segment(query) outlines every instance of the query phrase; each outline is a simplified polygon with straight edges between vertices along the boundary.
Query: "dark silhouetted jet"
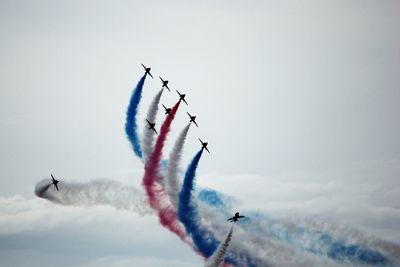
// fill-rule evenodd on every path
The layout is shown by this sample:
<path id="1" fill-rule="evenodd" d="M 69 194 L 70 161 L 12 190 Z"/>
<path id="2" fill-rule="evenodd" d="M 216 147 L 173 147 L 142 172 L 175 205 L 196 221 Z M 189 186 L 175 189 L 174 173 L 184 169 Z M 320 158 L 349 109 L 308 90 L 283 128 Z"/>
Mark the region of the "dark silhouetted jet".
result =
<path id="1" fill-rule="evenodd" d="M 168 86 L 168 82 L 170 81 L 166 80 L 163 80 L 159 75 L 159 77 L 162 82 L 162 88 L 164 88 L 164 87 L 168 89 L 169 92 L 170 90 Z"/>
<path id="2" fill-rule="evenodd" d="M 149 128 L 147 129 L 152 130 L 157 134 L 158 134 L 154 127 L 155 127 L 155 123 L 150 122 L 147 118 L 146 120 L 149 125 Z"/>
<path id="3" fill-rule="evenodd" d="M 173 109 L 165 107 L 162 103 L 162 107 L 163 106 L 165 110 L 165 114 L 167 114 L 173 118 L 172 113 L 171 115 L 171 110 Z"/>
<path id="4" fill-rule="evenodd" d="M 202 145 L 202 149 L 205 149 L 209 154 L 210 152 L 207 147 L 208 143 L 209 142 L 203 142 L 199 137 L 199 141 L 200 141 Z"/>
<path id="5" fill-rule="evenodd" d="M 236 212 L 234 216 L 226 220 L 232 222 L 237 222 L 240 218 L 244 218 L 246 216 L 241 216 L 240 217 L 239 212 Z"/>
<path id="6" fill-rule="evenodd" d="M 149 68 L 148 68 L 142 64 L 141 64 L 145 70 L 145 74 L 148 74 L 151 78 L 155 79 L 154 78 L 151 74 L 150 72 L 151 70 L 150 66 Z"/>
<path id="7" fill-rule="evenodd" d="M 176 89 L 176 91 L 179 95 L 179 99 L 181 102 L 181 100 L 187 105 L 188 105 L 185 99 L 186 94 L 182 94 L 178 91 Z"/>
<path id="8" fill-rule="evenodd" d="M 55 179 L 53 175 L 51 174 L 52 179 L 52 183 L 55 187 L 58 192 L 59 190 L 58 185 L 56 185 L 60 182 L 59 181 Z"/>
<path id="9" fill-rule="evenodd" d="M 187 113 L 190 118 L 190 122 L 193 122 L 198 128 L 198 125 L 195 120 L 196 118 L 196 116 L 189 115 L 191 114 L 188 112 Z"/>

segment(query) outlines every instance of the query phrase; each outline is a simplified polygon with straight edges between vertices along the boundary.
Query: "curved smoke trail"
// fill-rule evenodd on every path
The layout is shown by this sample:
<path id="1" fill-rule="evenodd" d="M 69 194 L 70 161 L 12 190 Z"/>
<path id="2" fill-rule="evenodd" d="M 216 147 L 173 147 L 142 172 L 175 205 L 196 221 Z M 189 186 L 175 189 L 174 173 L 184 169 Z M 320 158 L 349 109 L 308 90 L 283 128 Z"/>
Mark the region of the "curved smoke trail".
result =
<path id="1" fill-rule="evenodd" d="M 142 142 L 143 162 L 146 163 L 149 155 L 152 152 L 155 133 L 151 130 L 149 130 L 146 122 L 143 132 Z M 161 89 L 154 97 L 149 108 L 146 119 L 153 123 L 155 122 L 157 113 L 158 112 L 158 108 L 163 91 L 163 89 Z"/>
<path id="2" fill-rule="evenodd" d="M 132 145 L 133 150 L 136 155 L 140 158 L 142 157 L 142 151 L 140 142 L 137 131 L 137 118 L 138 108 L 141 98 L 141 96 L 146 76 L 145 73 L 139 81 L 134 90 L 131 97 L 126 114 L 125 131 L 129 140 Z"/>
<path id="3" fill-rule="evenodd" d="M 169 157 L 167 172 L 167 177 L 165 185 L 166 192 L 169 197 L 172 204 L 176 210 L 178 207 L 178 195 L 181 187 L 181 183 L 178 177 L 178 172 L 180 160 L 181 160 L 183 147 L 190 127 L 190 122 L 182 131 L 178 137 L 174 145 Z"/>
<path id="4" fill-rule="evenodd" d="M 101 205 L 111 206 L 118 210 L 127 210 L 135 212 L 141 215 L 149 214 L 153 213 L 151 209 L 147 205 L 145 197 L 142 192 L 134 187 L 126 186 L 114 181 L 102 179 L 98 179 L 83 183 L 73 183 L 62 181 L 59 182 L 59 192 L 55 190 L 51 183 L 48 179 L 44 179 L 36 184 L 35 189 L 36 196 L 40 197 L 59 204 L 71 206 L 87 206 L 85 207 Z"/>
<path id="5" fill-rule="evenodd" d="M 218 246 L 218 242 L 212 233 L 206 229 L 201 227 L 200 222 L 200 217 L 198 213 L 196 204 L 192 200 L 192 192 L 194 188 L 194 181 L 198 164 L 202 155 L 203 149 L 201 149 L 195 156 L 192 160 L 185 174 L 183 183 L 182 188 L 179 194 L 179 204 L 177 212 L 178 217 L 185 227 L 186 231 L 192 238 L 195 245 L 198 250 L 204 257 L 208 258 L 214 253 Z"/>
<path id="6" fill-rule="evenodd" d="M 233 229 L 233 223 L 228 234 L 223 243 L 222 242 L 216 253 L 213 260 L 212 260 L 211 264 L 207 265 L 209 267 L 219 267 L 222 262 L 224 261 L 224 257 L 227 249 L 230 243 L 232 237 Z"/>
<path id="7" fill-rule="evenodd" d="M 193 201 L 192 192 L 194 190 L 196 171 L 199 162 L 202 155 L 203 149 L 202 149 L 194 156 L 185 173 L 182 188 L 179 194 L 179 204 L 177 212 L 179 220 L 183 223 L 187 233 L 191 236 L 198 252 L 202 254 L 206 258 L 212 256 L 217 249 L 220 243 L 214 235 L 215 231 L 210 231 L 210 229 L 201 225 L 201 221 L 205 221 L 207 224 L 214 222 L 217 217 L 213 216 L 208 216 L 202 213 L 201 217 L 199 213 L 197 204 Z M 235 266 L 249 266 L 253 267 L 258 266 L 240 250 L 236 250 L 229 253 L 227 256 L 226 262 Z M 216 223 L 214 229 L 218 228 L 221 229 L 221 224 Z M 225 221 L 223 218 L 221 221 Z"/>
<path id="8" fill-rule="evenodd" d="M 176 213 L 167 196 L 161 183 L 162 178 L 160 174 L 160 163 L 162 156 L 162 152 L 171 124 L 180 104 L 179 100 L 171 110 L 171 116 L 167 116 L 161 127 L 155 146 L 145 166 L 145 171 L 142 183 L 146 191 L 148 198 L 151 207 L 157 211 L 160 223 L 165 227 L 180 237 L 183 241 L 188 242 L 185 232 L 176 217 Z"/>

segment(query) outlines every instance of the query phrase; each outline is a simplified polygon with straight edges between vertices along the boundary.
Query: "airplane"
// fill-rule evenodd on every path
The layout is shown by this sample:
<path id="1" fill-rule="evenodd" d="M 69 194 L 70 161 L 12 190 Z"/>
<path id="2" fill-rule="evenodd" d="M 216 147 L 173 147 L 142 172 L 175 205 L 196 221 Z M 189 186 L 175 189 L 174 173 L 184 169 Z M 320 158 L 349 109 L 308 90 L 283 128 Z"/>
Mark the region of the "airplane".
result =
<path id="1" fill-rule="evenodd" d="M 199 141 L 200 141 L 202 145 L 202 149 L 205 149 L 209 154 L 210 152 L 207 147 L 208 143 L 209 142 L 203 142 L 199 137 Z"/>
<path id="2" fill-rule="evenodd" d="M 157 134 L 159 133 L 155 130 L 154 126 L 155 128 L 155 123 L 151 123 L 147 118 L 146 120 L 149 125 L 149 128 L 147 129 L 152 130 Z"/>
<path id="3" fill-rule="evenodd" d="M 145 70 L 145 74 L 149 74 L 150 77 L 154 79 L 154 77 L 152 76 L 150 72 L 151 68 L 150 67 L 148 68 L 142 64 L 141 64 Z"/>
<path id="4" fill-rule="evenodd" d="M 241 216 L 240 217 L 239 212 L 236 212 L 234 216 L 226 220 L 232 222 L 237 222 L 240 218 L 244 218 L 246 216 Z"/>
<path id="5" fill-rule="evenodd" d="M 193 122 L 198 128 L 198 125 L 195 120 L 196 118 L 196 116 L 189 115 L 191 114 L 188 112 L 187 113 L 190 118 L 190 122 Z"/>
<path id="6" fill-rule="evenodd" d="M 168 89 L 169 92 L 170 90 L 168 86 L 168 82 L 170 81 L 166 80 L 163 80 L 159 75 L 159 77 L 162 82 L 162 88 L 164 88 L 164 87 Z"/>
<path id="7" fill-rule="evenodd" d="M 188 105 L 185 99 L 186 94 L 181 94 L 177 89 L 176 91 L 179 95 L 180 99 L 178 100 L 183 100 L 181 101 L 185 102 L 186 105 Z"/>
<path id="8" fill-rule="evenodd" d="M 163 106 L 165 110 L 165 114 L 167 114 L 172 117 L 173 117 L 171 114 L 171 110 L 173 109 L 165 107 L 162 103 L 162 107 Z"/>
<path id="9" fill-rule="evenodd" d="M 52 179 L 52 183 L 55 187 L 58 192 L 59 190 L 58 185 L 56 185 L 60 182 L 59 181 L 55 179 L 53 175 L 51 174 Z"/>

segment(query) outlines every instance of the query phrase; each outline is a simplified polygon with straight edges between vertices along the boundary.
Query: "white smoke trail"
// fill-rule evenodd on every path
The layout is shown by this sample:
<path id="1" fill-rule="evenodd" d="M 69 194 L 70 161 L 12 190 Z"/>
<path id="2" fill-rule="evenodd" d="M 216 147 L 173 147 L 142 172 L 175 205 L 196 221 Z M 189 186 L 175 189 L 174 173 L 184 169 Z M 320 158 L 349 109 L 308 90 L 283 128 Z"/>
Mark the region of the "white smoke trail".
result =
<path id="1" fill-rule="evenodd" d="M 44 179 L 36 184 L 35 193 L 37 196 L 59 204 L 73 206 L 91 206 L 102 205 L 111 206 L 118 210 L 126 210 L 135 212 L 141 215 L 152 214 L 153 212 L 147 204 L 144 194 L 136 188 L 130 186 L 126 186 L 114 181 L 102 179 L 98 179 L 83 183 L 72 183 L 63 181 L 59 181 L 58 185 L 60 192 L 56 191 L 52 183 L 48 179 Z"/>
<path id="2" fill-rule="evenodd" d="M 167 173 L 167 177 L 165 185 L 165 189 L 170 199 L 172 204 L 176 210 L 177 209 L 179 200 L 178 199 L 179 192 L 181 188 L 181 182 L 178 178 L 179 164 L 181 159 L 183 147 L 187 136 L 187 134 L 190 128 L 190 122 L 181 132 L 176 141 L 170 154 L 168 164 Z"/>
<path id="3" fill-rule="evenodd" d="M 233 231 L 233 223 L 228 234 L 223 243 L 221 243 L 215 255 L 212 260 L 212 262 L 208 265 L 206 266 L 211 267 L 219 267 L 222 262 L 224 261 L 224 257 L 227 249 L 231 240 Z"/>
<path id="4" fill-rule="evenodd" d="M 154 131 L 148 129 L 147 122 L 145 122 L 145 124 L 142 137 L 142 152 L 143 162 L 146 163 L 148 157 L 151 153 L 153 148 L 154 139 L 154 135 L 155 135 Z M 153 123 L 155 122 L 156 117 L 158 110 L 159 103 L 163 92 L 162 88 L 154 97 L 148 111 L 146 119 Z"/>

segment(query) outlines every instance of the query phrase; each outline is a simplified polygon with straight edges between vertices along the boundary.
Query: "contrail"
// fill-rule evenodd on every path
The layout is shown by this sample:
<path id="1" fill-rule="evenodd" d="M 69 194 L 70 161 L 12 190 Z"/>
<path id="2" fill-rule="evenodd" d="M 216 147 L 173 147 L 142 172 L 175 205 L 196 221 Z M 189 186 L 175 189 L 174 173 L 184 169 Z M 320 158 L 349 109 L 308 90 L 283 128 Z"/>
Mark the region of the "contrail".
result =
<path id="1" fill-rule="evenodd" d="M 178 177 L 179 164 L 182 156 L 182 152 L 183 148 L 188 132 L 190 128 L 190 122 L 181 132 L 176 141 L 170 154 L 168 163 L 167 176 L 165 187 L 167 194 L 169 197 L 172 204 L 176 210 L 178 207 L 178 199 L 179 191 L 181 187 L 181 183 Z"/>
<path id="2" fill-rule="evenodd" d="M 142 151 L 140 142 L 137 131 L 137 118 L 138 108 L 141 98 L 141 96 L 146 76 L 146 73 L 139 81 L 134 90 L 131 97 L 126 114 L 125 131 L 129 140 L 132 145 L 133 150 L 136 155 L 140 158 L 142 157 Z"/>
<path id="3" fill-rule="evenodd" d="M 224 261 L 224 257 L 227 249 L 230 243 L 232 237 L 233 229 L 233 223 L 228 234 L 224 241 L 219 247 L 215 255 L 213 260 L 212 260 L 211 264 L 207 265 L 209 267 L 219 267 L 222 262 Z"/>
<path id="4" fill-rule="evenodd" d="M 149 155 L 152 151 L 153 147 L 154 137 L 155 134 L 154 131 L 148 129 L 147 124 L 146 122 L 145 125 L 143 132 L 142 142 L 143 162 L 146 163 Z M 146 119 L 153 123 L 155 122 L 157 113 L 158 112 L 158 108 L 163 91 L 163 89 L 161 89 L 154 97 L 148 111 Z"/>
<path id="5" fill-rule="evenodd" d="M 76 183 L 61 181 L 58 183 L 60 191 L 56 191 L 48 179 L 44 179 L 36 184 L 35 189 L 36 196 L 40 197 L 59 204 L 71 206 L 89 206 L 104 205 L 113 207 L 118 210 L 127 210 L 135 212 L 141 215 L 144 215 L 153 213 L 149 206 L 147 205 L 145 197 L 142 192 L 134 187 L 126 186 L 112 180 L 98 179 L 83 183 Z"/>
<path id="6" fill-rule="evenodd" d="M 162 177 L 160 173 L 160 163 L 162 156 L 162 151 L 172 122 L 180 105 L 180 101 L 178 101 L 171 110 L 171 116 L 166 116 L 164 123 L 162 125 L 153 150 L 149 157 L 145 167 L 145 171 L 142 183 L 146 191 L 148 198 L 151 207 L 157 211 L 160 223 L 165 227 L 180 237 L 182 241 L 188 242 L 185 232 L 178 220 L 177 221 L 176 213 L 166 194 L 162 185 Z"/>

